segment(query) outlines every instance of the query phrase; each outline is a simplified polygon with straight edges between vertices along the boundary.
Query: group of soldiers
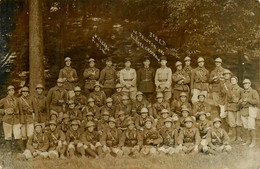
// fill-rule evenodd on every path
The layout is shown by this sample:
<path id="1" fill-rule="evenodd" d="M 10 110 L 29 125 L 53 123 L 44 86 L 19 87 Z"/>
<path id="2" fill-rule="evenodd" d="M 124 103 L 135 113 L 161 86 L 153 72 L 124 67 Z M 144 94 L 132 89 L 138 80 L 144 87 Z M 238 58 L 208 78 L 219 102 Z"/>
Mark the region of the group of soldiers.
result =
<path id="1" fill-rule="evenodd" d="M 197 58 L 198 68 L 191 68 L 191 57 L 184 57 L 184 68 L 181 61 L 176 62 L 176 72 L 172 73 L 172 69 L 167 66 L 167 57 L 160 58 L 160 67 L 155 71 L 150 65 L 150 57 L 145 57 L 143 62 L 144 66 L 137 71 L 131 67 L 131 60 L 126 57 L 125 68 L 117 72 L 114 68 L 111 58 L 106 59 L 106 67 L 101 71 L 95 67 L 95 59 L 89 59 L 89 66 L 83 73 L 85 84 L 82 90 L 78 85 L 77 71 L 71 67 L 71 60 L 68 56 L 65 60 L 65 67 L 60 70 L 57 85 L 50 89 L 45 97 L 45 89 L 42 84 L 38 84 L 34 91 L 29 91 L 28 87 L 22 87 L 19 98 L 15 97 L 15 87 L 11 85 L 7 87 L 7 96 L 0 101 L 3 111 L 2 125 L 5 139 L 5 147 L 8 153 L 12 153 L 12 146 L 14 141 L 22 151 L 21 156 L 27 159 L 36 158 L 72 158 L 77 156 L 90 157 L 111 156 L 115 157 L 128 156 L 152 155 L 160 153 L 171 155 L 177 153 L 187 154 L 200 152 L 214 155 L 224 152 L 228 152 L 232 149 L 230 143 L 237 140 L 251 148 L 256 145 L 255 123 L 259 104 L 259 96 L 256 90 L 251 88 L 251 82 L 248 78 L 243 80 L 243 89 L 238 84 L 238 78 L 232 74 L 229 70 L 222 67 L 222 58 L 215 58 L 216 67 L 210 73 L 204 66 L 205 60 L 201 57 Z M 243 129 L 247 134 L 246 141 L 242 141 L 241 134 Z"/>

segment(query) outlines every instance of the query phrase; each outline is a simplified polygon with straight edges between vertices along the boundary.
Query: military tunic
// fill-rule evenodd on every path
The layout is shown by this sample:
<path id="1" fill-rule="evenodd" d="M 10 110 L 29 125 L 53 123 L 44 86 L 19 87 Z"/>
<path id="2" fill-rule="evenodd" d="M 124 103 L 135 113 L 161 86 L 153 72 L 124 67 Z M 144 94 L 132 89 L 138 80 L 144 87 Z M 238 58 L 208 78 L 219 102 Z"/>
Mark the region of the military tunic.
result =
<path id="1" fill-rule="evenodd" d="M 137 73 L 137 77 L 138 91 L 140 91 L 144 93 L 144 94 L 149 93 L 153 93 L 155 89 L 154 80 L 155 75 L 155 71 L 154 69 L 150 67 L 147 68 L 143 67 L 145 68 L 140 68 Z"/>
<path id="2" fill-rule="evenodd" d="M 74 86 L 74 83 L 78 81 L 78 78 L 76 70 L 72 68 L 69 66 L 70 67 L 66 66 L 64 68 L 60 70 L 59 74 L 59 78 L 61 78 L 65 80 L 64 87 L 64 89 L 69 90 L 73 90 Z"/>
<path id="3" fill-rule="evenodd" d="M 99 77 L 99 73 L 100 73 L 99 69 L 98 69 L 94 67 L 92 68 L 88 68 L 84 70 L 83 76 L 85 79 L 85 89 L 90 90 L 88 89 L 93 89 L 95 84 Z"/>

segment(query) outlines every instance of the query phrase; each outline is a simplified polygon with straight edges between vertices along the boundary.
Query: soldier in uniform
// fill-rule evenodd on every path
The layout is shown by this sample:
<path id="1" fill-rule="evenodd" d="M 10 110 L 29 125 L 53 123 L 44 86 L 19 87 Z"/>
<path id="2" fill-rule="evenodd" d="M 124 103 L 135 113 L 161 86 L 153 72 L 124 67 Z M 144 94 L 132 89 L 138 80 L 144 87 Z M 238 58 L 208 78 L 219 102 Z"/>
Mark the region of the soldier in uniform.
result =
<path id="1" fill-rule="evenodd" d="M 112 59 L 110 58 L 109 57 L 106 61 L 106 67 L 102 70 L 100 75 L 99 82 L 104 85 L 103 89 L 106 95 L 106 97 L 111 97 L 111 96 L 113 93 L 115 86 L 117 77 L 116 72 L 116 71 L 112 65 Z"/>
<path id="2" fill-rule="evenodd" d="M 150 65 L 150 61 L 149 57 L 145 57 L 144 62 L 143 60 L 144 67 L 139 69 L 137 73 L 137 79 L 138 91 L 140 91 L 146 96 L 147 100 L 151 101 L 152 99 L 153 94 L 155 90 L 154 80 L 155 74 L 155 70 L 148 65 Z"/>
<path id="3" fill-rule="evenodd" d="M 68 108 L 66 112 L 67 115 L 68 113 L 70 120 L 78 120 L 81 124 L 82 119 L 83 121 L 83 116 L 81 111 L 76 107 L 75 108 L 75 104 L 73 100 L 69 100 L 68 103 Z"/>
<path id="4" fill-rule="evenodd" d="M 94 90 L 93 92 L 89 94 L 89 98 L 93 98 L 95 102 L 95 104 L 99 107 L 103 107 L 101 106 L 105 105 L 106 101 L 106 96 L 104 92 L 104 91 L 101 90 L 102 85 L 98 82 L 97 83 L 96 82 L 94 86 Z"/>
<path id="5" fill-rule="evenodd" d="M 156 147 L 160 145 L 163 141 L 162 137 L 161 136 L 157 130 L 153 127 L 153 119 L 151 118 L 147 118 L 145 122 L 145 127 L 143 131 L 143 149 L 142 147 L 141 152 L 144 156 L 145 155 L 151 154 L 152 155 L 157 153 L 157 151 Z"/>
<path id="6" fill-rule="evenodd" d="M 185 126 L 185 121 L 187 117 L 191 117 L 191 114 L 189 109 L 185 106 L 183 106 L 181 110 L 181 115 L 179 119 L 180 124 L 179 124 L 181 128 L 184 128 Z"/>
<path id="7" fill-rule="evenodd" d="M 101 113 L 105 111 L 108 111 L 110 114 L 110 116 L 115 117 L 116 109 L 116 105 L 113 104 L 113 99 L 109 97 L 106 99 L 106 104 L 105 105 L 101 107 Z"/>
<path id="8" fill-rule="evenodd" d="M 12 135 L 13 135 L 15 140 L 16 140 L 18 145 L 19 145 L 21 150 L 24 151 L 24 145 L 22 139 L 21 141 L 22 138 L 20 126 L 21 125 L 20 116 L 21 116 L 19 112 L 18 103 L 17 98 L 14 96 L 15 90 L 14 86 L 10 85 L 7 89 L 7 96 L 4 98 L 0 100 L 0 106 L 3 106 L 4 110 L 3 123 L 3 128 L 5 140 L 5 146 L 7 151 L 11 154 L 12 148 Z"/>
<path id="9" fill-rule="evenodd" d="M 27 140 L 27 138 L 33 135 L 34 127 L 34 117 L 35 113 L 33 107 L 33 103 L 31 98 L 29 95 L 29 91 L 28 87 L 23 87 L 21 91 L 23 95 L 18 98 L 18 103 L 19 109 L 21 116 L 21 124 L 22 124 L 21 128 L 22 138 L 23 140 Z"/>
<path id="10" fill-rule="evenodd" d="M 58 128 L 59 131 L 60 129 L 63 133 L 67 133 L 68 129 L 69 131 L 70 125 L 70 119 L 68 114 L 64 114 L 62 121 L 59 125 Z"/>
<path id="11" fill-rule="evenodd" d="M 43 93 L 44 89 L 43 85 L 39 84 L 36 87 L 36 94 L 32 97 L 33 108 L 35 112 L 35 117 L 34 121 L 40 123 L 41 123 L 44 129 L 46 121 L 49 121 L 49 115 L 47 111 L 47 100 Z"/>
<path id="12" fill-rule="evenodd" d="M 122 102 L 119 106 L 118 104 L 117 110 L 115 116 L 115 118 L 118 118 L 118 113 L 121 111 L 125 112 L 126 115 L 129 116 L 133 117 L 134 115 L 133 110 L 132 112 L 132 108 L 131 99 L 130 101 L 129 96 L 125 95 L 124 94 L 122 98 Z"/>
<path id="13" fill-rule="evenodd" d="M 126 58 L 125 64 L 125 68 L 121 70 L 120 71 L 120 84 L 121 84 L 123 88 L 122 91 L 131 98 L 131 99 L 133 102 L 136 98 L 137 89 L 136 84 L 137 75 L 136 74 L 136 70 L 130 67 L 131 65 L 131 63 L 130 58 Z"/>
<path id="14" fill-rule="evenodd" d="M 85 106 L 87 103 L 87 98 L 82 94 L 81 93 L 81 88 L 78 86 L 77 85 L 74 89 L 74 91 L 75 95 L 70 99 L 74 101 L 76 107 L 80 110 L 82 110 Z"/>
<path id="15" fill-rule="evenodd" d="M 191 112 L 192 108 L 191 105 L 188 101 L 188 97 L 187 93 L 183 92 L 181 92 L 179 96 L 180 99 L 178 100 L 174 100 L 172 101 L 170 106 L 172 107 L 170 108 L 173 113 L 174 111 L 177 115 L 181 115 L 181 110 L 183 106 L 186 106 Z"/>
<path id="16" fill-rule="evenodd" d="M 166 154 L 172 155 L 174 153 L 178 153 L 179 151 L 180 150 L 176 148 L 177 146 L 178 131 L 177 130 L 173 125 L 173 122 L 171 118 L 166 118 L 165 120 L 164 118 L 164 123 L 163 127 L 159 130 L 159 132 L 163 139 L 163 141 L 159 149 L 157 150 L 160 152 L 162 152 Z"/>
<path id="17" fill-rule="evenodd" d="M 244 91 L 242 94 L 239 104 L 240 106 L 241 119 L 242 119 L 243 126 L 247 132 L 248 136 L 247 137 L 247 141 L 242 145 L 246 145 L 250 144 L 249 147 L 251 148 L 255 146 L 256 144 L 255 122 L 257 115 L 257 108 L 259 105 L 259 96 L 258 92 L 251 87 L 251 81 L 248 79 L 244 79 L 243 83 Z"/>
<path id="18" fill-rule="evenodd" d="M 229 139 L 228 135 L 224 129 L 222 128 L 221 127 L 221 121 L 219 118 L 215 118 L 213 121 L 213 127 L 208 131 L 207 138 L 208 144 L 209 146 L 207 151 L 207 149 L 203 149 L 204 151 L 209 153 L 215 155 L 222 152 L 230 152 L 232 148 L 231 147 L 229 144 Z"/>
<path id="19" fill-rule="evenodd" d="M 184 61 L 185 65 L 183 69 L 189 76 L 190 77 L 191 77 L 191 73 L 193 69 L 190 65 L 191 63 L 191 58 L 188 56 L 187 55 L 184 59 Z"/>
<path id="20" fill-rule="evenodd" d="M 99 69 L 95 67 L 95 60 L 92 58 L 90 58 L 89 61 L 89 68 L 86 68 L 84 71 L 83 76 L 85 80 L 85 90 L 87 94 L 88 94 L 93 91 L 95 83 L 96 83 L 99 77 L 99 73 L 100 73 Z"/>
<path id="21" fill-rule="evenodd" d="M 148 115 L 149 113 L 148 109 L 144 107 L 144 108 L 141 109 L 140 115 L 135 118 L 135 123 L 136 129 L 142 131 L 144 130 L 145 122 L 146 118 L 152 117 Z"/>
<path id="22" fill-rule="evenodd" d="M 60 116 L 62 120 L 63 111 L 64 113 L 65 109 L 66 103 L 68 99 L 68 95 L 66 90 L 63 87 L 63 83 L 64 83 L 63 79 L 59 78 L 57 81 L 57 86 L 54 87 L 49 90 L 47 97 L 47 109 L 49 113 L 51 109 L 59 113 L 59 118 Z"/>
<path id="23" fill-rule="evenodd" d="M 132 110 L 134 114 L 135 118 L 136 117 L 141 114 L 140 113 L 140 112 L 143 107 L 145 107 L 149 109 L 149 112 L 152 113 L 151 104 L 151 103 L 146 100 L 143 96 L 143 93 L 139 91 L 140 92 L 137 92 L 136 96 L 136 100 L 133 104 Z M 152 114 L 148 114 L 150 115 Z"/>
<path id="24" fill-rule="evenodd" d="M 189 88 L 188 84 L 190 83 L 190 78 L 188 74 L 182 69 L 182 63 L 179 61 L 177 61 L 175 65 L 176 67 L 176 72 L 173 74 L 172 79 L 175 85 L 174 84 L 173 91 L 173 96 L 175 100 L 178 100 L 181 92 L 189 93 Z"/>
<path id="25" fill-rule="evenodd" d="M 91 121 L 95 123 L 95 127 L 96 125 L 97 127 L 98 121 L 97 119 L 94 119 L 94 114 L 91 112 L 87 112 L 86 117 L 83 117 L 83 120 L 80 127 L 81 127 L 81 131 L 84 132 L 85 131 L 87 127 L 86 126 L 89 121 Z M 95 129 L 96 131 L 96 128 Z"/>
<path id="26" fill-rule="evenodd" d="M 104 134 L 105 130 L 110 126 L 108 126 L 110 114 L 108 111 L 104 111 L 103 113 L 102 111 L 102 116 L 101 120 L 99 120 L 97 125 L 97 129 L 100 135 Z"/>
<path id="27" fill-rule="evenodd" d="M 182 129 L 179 134 L 179 141 L 178 143 L 183 152 L 183 153 L 187 154 L 192 153 L 198 153 L 198 148 L 200 141 L 200 135 L 199 130 L 195 127 L 193 125 L 193 121 L 191 117 L 187 117 L 185 120 L 185 128 Z"/>
<path id="28" fill-rule="evenodd" d="M 105 154 L 109 154 L 116 157 L 119 157 L 123 155 L 123 151 L 119 149 L 119 141 L 122 135 L 121 130 L 117 129 L 116 126 L 116 120 L 112 117 L 110 117 L 109 120 L 109 126 L 105 131 L 101 137 L 100 141 L 102 146 L 102 149 Z"/>
<path id="29" fill-rule="evenodd" d="M 99 133 L 95 130 L 95 123 L 91 121 L 88 121 L 86 125 L 87 129 L 81 136 L 81 141 L 83 144 L 83 146 L 81 146 L 79 151 L 82 156 L 85 156 L 86 154 L 94 158 L 101 155 L 102 153 L 102 146 L 100 142 L 100 137 Z"/>
<path id="30" fill-rule="evenodd" d="M 127 116 L 124 111 L 119 111 L 118 114 L 118 118 L 116 120 L 116 124 L 117 128 L 121 130 L 121 131 L 125 131 L 127 128 L 127 123 L 130 119 L 131 121 L 131 117 Z"/>
<path id="31" fill-rule="evenodd" d="M 59 74 L 59 78 L 63 79 L 64 83 L 64 90 L 65 88 L 68 92 L 70 99 L 73 95 L 74 84 L 78 81 L 78 78 L 76 70 L 71 67 L 71 59 L 68 57 L 66 57 L 65 60 L 65 66 L 64 68 L 60 70 Z"/>
<path id="32" fill-rule="evenodd" d="M 161 118 L 160 117 L 160 112 L 164 109 L 168 109 L 166 110 L 170 111 L 170 106 L 168 102 L 164 101 L 164 100 L 163 96 L 164 97 L 162 93 L 157 93 L 156 99 L 157 97 L 157 102 L 155 102 L 152 106 L 153 117 L 157 119 Z M 171 113 L 170 116 L 172 115 Z"/>
<path id="33" fill-rule="evenodd" d="M 50 159 L 59 158 L 63 159 L 65 158 L 65 154 L 67 146 L 66 137 L 65 133 L 61 130 L 57 128 L 57 122 L 55 121 L 50 121 L 49 124 L 50 130 L 47 134 L 49 142 L 48 155 Z"/>
<path id="34" fill-rule="evenodd" d="M 142 148 L 143 142 L 142 134 L 135 128 L 135 124 L 134 121 L 130 120 L 129 120 L 127 124 L 128 127 L 127 128 L 123 133 L 120 139 L 119 146 L 120 147 L 122 147 L 123 153 L 124 155 L 133 156 L 138 156 L 140 149 Z"/>
<path id="35" fill-rule="evenodd" d="M 200 57 L 199 57 L 197 61 L 198 61 L 198 67 L 193 70 L 191 74 L 191 88 L 192 100 L 191 98 L 192 103 L 194 103 L 198 101 L 198 94 L 200 93 L 204 93 L 206 97 L 208 92 L 209 86 L 208 87 L 209 76 L 209 72 L 204 66 L 204 58 Z"/>
<path id="36" fill-rule="evenodd" d="M 161 67 L 156 70 L 155 79 L 156 91 L 159 93 L 163 93 L 164 95 L 164 99 L 167 101 L 169 101 L 171 97 L 172 94 L 171 93 L 172 75 L 172 70 L 168 67 L 166 66 L 167 62 L 167 61 L 166 57 L 162 57 L 161 60 Z"/>
<path id="37" fill-rule="evenodd" d="M 205 101 L 205 97 L 206 97 L 204 93 L 200 93 L 196 96 L 198 96 L 198 102 L 194 103 L 193 106 L 193 115 L 194 115 L 196 116 L 198 112 L 207 112 L 207 113 L 211 112 L 210 109 L 211 109 L 209 104 L 206 102 Z"/>
<path id="38" fill-rule="evenodd" d="M 170 116 L 169 115 L 169 111 L 167 109 L 163 109 L 161 112 L 161 118 L 160 118 L 156 121 L 156 125 L 155 125 L 157 130 L 160 131 L 160 130 L 164 125 L 165 119 L 169 118 Z"/>
<path id="39" fill-rule="evenodd" d="M 79 125 L 80 125 L 78 120 L 73 120 L 71 123 L 71 128 L 67 131 L 66 136 L 67 143 L 68 145 L 67 150 L 67 154 L 70 158 L 74 158 L 75 157 L 75 153 L 79 152 L 80 149 L 79 148 L 83 145 L 81 141 L 80 140 L 80 136 L 81 134 L 79 129 Z"/>
<path id="40" fill-rule="evenodd" d="M 117 85 L 116 83 L 116 92 L 110 97 L 112 98 L 115 105 L 121 104 L 122 100 L 122 96 L 125 94 L 122 92 L 122 86 L 119 82 Z"/>
<path id="41" fill-rule="evenodd" d="M 30 159 L 38 157 L 41 158 L 46 158 L 48 157 L 48 153 L 47 150 L 49 146 L 49 143 L 48 136 L 44 133 L 43 132 L 41 124 L 37 123 L 34 125 L 35 131 L 32 136 L 30 136 L 27 143 L 27 147 L 23 154 L 24 155 L 26 159 Z"/>
<path id="42" fill-rule="evenodd" d="M 100 109 L 96 104 L 95 106 L 95 102 L 93 98 L 89 98 L 88 101 L 88 105 L 87 105 L 82 109 L 83 113 L 83 117 L 86 117 L 87 112 L 92 112 L 94 114 L 94 118 L 96 119 L 100 119 Z"/>

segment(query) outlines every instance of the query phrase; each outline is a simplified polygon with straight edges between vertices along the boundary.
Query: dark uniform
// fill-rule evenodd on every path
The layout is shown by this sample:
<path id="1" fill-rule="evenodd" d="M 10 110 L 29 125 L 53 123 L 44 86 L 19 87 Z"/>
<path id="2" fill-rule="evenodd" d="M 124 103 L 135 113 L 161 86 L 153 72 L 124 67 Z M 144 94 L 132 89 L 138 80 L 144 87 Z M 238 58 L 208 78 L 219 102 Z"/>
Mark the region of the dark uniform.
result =
<path id="1" fill-rule="evenodd" d="M 116 70 L 111 66 L 106 66 L 101 72 L 99 80 L 100 83 L 103 84 L 104 91 L 106 95 L 106 97 L 110 97 L 112 94 L 114 90 L 116 84 L 117 74 Z"/>
<path id="2" fill-rule="evenodd" d="M 154 93 L 155 89 L 154 81 L 155 75 L 155 70 L 153 68 L 149 67 L 148 68 L 144 67 L 142 68 L 140 68 L 137 73 L 137 79 L 138 91 L 140 91 L 145 94 L 149 101 L 150 99 L 151 101 L 152 94 Z"/>
<path id="3" fill-rule="evenodd" d="M 84 71 L 83 76 L 85 79 L 85 89 L 87 93 L 89 93 L 93 90 L 94 86 L 97 81 L 99 77 L 99 73 L 100 73 L 99 69 L 98 69 L 94 67 L 90 68 L 86 68 Z"/>
<path id="4" fill-rule="evenodd" d="M 47 110 L 47 98 L 43 95 L 37 95 L 39 94 L 35 95 L 32 99 L 33 105 L 34 108 L 33 108 L 35 112 L 35 121 L 39 123 L 47 123 L 45 122 L 49 121 L 49 114 Z"/>
<path id="5" fill-rule="evenodd" d="M 78 80 L 78 78 L 76 70 L 72 68 L 69 66 L 65 66 L 64 68 L 60 70 L 59 74 L 59 78 L 63 79 L 64 81 L 64 89 L 68 90 L 69 91 L 73 90 L 74 89 L 74 85 Z"/>

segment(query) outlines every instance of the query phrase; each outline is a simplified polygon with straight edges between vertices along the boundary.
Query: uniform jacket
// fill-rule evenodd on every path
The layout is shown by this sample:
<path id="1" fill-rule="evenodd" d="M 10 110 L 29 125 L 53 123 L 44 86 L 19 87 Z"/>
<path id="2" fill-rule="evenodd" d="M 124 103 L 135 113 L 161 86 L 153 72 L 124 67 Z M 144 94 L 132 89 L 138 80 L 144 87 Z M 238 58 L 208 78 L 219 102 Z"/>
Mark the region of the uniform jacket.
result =
<path id="1" fill-rule="evenodd" d="M 137 77 L 138 91 L 140 91 L 144 93 L 150 93 L 154 92 L 155 88 L 154 81 L 155 74 L 155 70 L 153 68 L 149 67 L 150 68 L 140 68 L 137 73 Z"/>
<path id="2" fill-rule="evenodd" d="M 101 141 L 100 141 L 102 145 L 106 145 L 108 147 L 117 147 L 122 134 L 121 130 L 120 130 L 115 127 L 113 128 L 107 128 L 101 137 Z"/>
<path id="3" fill-rule="evenodd" d="M 206 90 L 208 91 L 209 75 L 209 71 L 203 67 L 198 67 L 194 69 L 191 74 L 191 89 L 193 89 L 204 90 L 202 91 Z"/>
<path id="4" fill-rule="evenodd" d="M 13 96 L 7 95 L 6 97 L 0 100 L 0 106 L 2 106 L 4 107 L 5 113 L 3 118 L 3 122 L 10 124 L 19 124 L 20 122 L 21 116 L 19 111 L 17 98 Z"/>
<path id="5" fill-rule="evenodd" d="M 141 147 L 143 145 L 143 141 L 142 134 L 138 131 L 136 129 L 130 130 L 129 129 L 125 130 L 122 134 L 122 135 L 120 139 L 119 146 L 122 147 L 126 146 L 127 147 L 133 147 L 137 145 L 139 145 Z"/>
<path id="6" fill-rule="evenodd" d="M 70 67 L 66 66 L 64 68 L 60 70 L 59 74 L 59 78 L 66 79 L 64 84 L 64 88 L 67 90 L 73 90 L 74 86 L 74 83 L 78 81 L 78 78 L 76 70 Z"/>
<path id="7" fill-rule="evenodd" d="M 34 122 L 33 115 L 34 114 L 33 103 L 31 97 L 29 96 L 25 98 L 26 97 L 22 96 L 18 98 L 18 102 L 19 110 L 21 114 L 21 122 L 22 124 L 27 123 L 32 123 Z"/>
<path id="8" fill-rule="evenodd" d="M 190 82 L 190 78 L 188 74 L 183 70 L 178 70 L 173 74 L 172 78 L 174 83 L 174 87 L 173 88 L 174 90 L 183 91 L 189 91 L 189 87 L 188 85 Z"/>
<path id="9" fill-rule="evenodd" d="M 100 83 L 103 84 L 104 88 L 108 88 L 111 89 L 115 88 L 116 81 L 117 77 L 117 73 L 115 69 L 112 67 L 110 67 L 106 66 L 101 72 L 99 80 Z"/>
<path id="10" fill-rule="evenodd" d="M 213 127 L 208 131 L 207 137 L 208 143 L 209 141 L 209 146 L 213 146 L 213 145 L 215 146 L 228 145 L 230 140 L 228 135 L 224 129 L 220 128 L 217 129 Z"/>
<path id="11" fill-rule="evenodd" d="M 31 153 L 35 152 L 37 150 L 44 152 L 46 152 L 47 151 L 49 146 L 49 142 L 47 134 L 43 133 L 35 133 L 30 137 L 29 138 L 27 144 L 27 149 L 30 150 Z"/>
<path id="12" fill-rule="evenodd" d="M 104 104 L 105 106 L 106 100 L 106 96 L 104 92 L 103 91 L 99 91 L 97 92 L 95 91 L 89 94 L 89 98 L 93 98 L 95 101 L 95 105 L 97 105 L 99 107 L 103 106 Z"/>
<path id="13" fill-rule="evenodd" d="M 39 94 L 35 95 L 32 99 L 33 104 L 33 108 L 35 112 L 35 121 L 41 123 L 47 122 L 48 121 L 50 116 L 49 115 L 48 111 L 47 110 L 47 98 L 43 95 L 37 95 Z"/>
<path id="14" fill-rule="evenodd" d="M 200 135 L 199 131 L 196 127 L 192 127 L 189 129 L 185 127 L 180 131 L 178 141 L 179 139 L 179 144 L 190 143 L 194 143 L 195 145 L 199 145 L 200 141 Z"/>
<path id="15" fill-rule="evenodd" d="M 100 72 L 99 69 L 98 69 L 94 67 L 92 68 L 86 68 L 84 71 L 83 76 L 85 80 L 85 88 L 88 89 L 93 89 L 95 84 L 99 77 Z"/>

